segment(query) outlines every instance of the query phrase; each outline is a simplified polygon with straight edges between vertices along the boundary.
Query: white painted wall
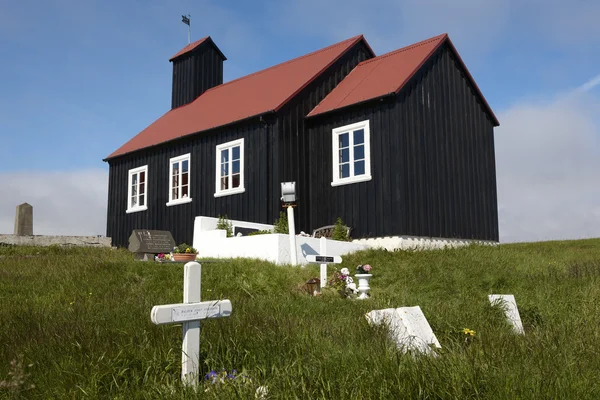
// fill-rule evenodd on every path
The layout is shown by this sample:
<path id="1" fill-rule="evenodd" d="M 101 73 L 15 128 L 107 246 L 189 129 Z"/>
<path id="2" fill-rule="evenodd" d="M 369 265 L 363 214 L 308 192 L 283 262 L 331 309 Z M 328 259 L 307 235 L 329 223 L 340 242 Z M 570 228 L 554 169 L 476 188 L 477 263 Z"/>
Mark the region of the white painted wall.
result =
<path id="1" fill-rule="evenodd" d="M 269 234 L 227 238 L 225 230 L 216 230 L 218 218 L 200 216 L 195 219 L 194 228 L 193 247 L 199 250 L 199 258 L 234 258 L 238 257 L 263 259 L 279 265 L 290 264 L 291 260 L 289 238 L 288 234 Z M 461 247 L 474 243 L 497 245 L 498 242 L 425 237 L 401 236 L 359 239 L 348 242 L 327 239 L 327 255 L 338 256 L 370 248 L 381 248 L 391 251 L 398 249 L 405 250 L 426 250 Z M 296 236 L 296 244 L 298 264 L 303 265 L 309 264 L 305 256 L 320 254 L 320 248 L 319 239 L 302 236 Z M 230 220 L 233 226 L 263 230 L 273 230 L 273 225 L 263 224 L 234 220 Z"/>
<path id="2" fill-rule="evenodd" d="M 196 217 L 194 231 L 193 246 L 198 250 L 199 258 L 256 258 L 282 265 L 291 264 L 289 236 L 285 234 L 268 234 L 227 238 L 225 230 L 216 230 L 216 223 L 218 219 L 206 217 Z M 296 236 L 296 245 L 298 264 L 303 265 L 309 264 L 305 256 L 319 254 L 320 244 L 319 239 L 310 237 Z M 367 245 L 333 240 L 327 240 L 327 255 L 339 256 L 361 250 L 369 249 Z M 259 229 L 272 229 L 272 226 L 231 220 L 232 224 L 245 227 Z"/>
<path id="3" fill-rule="evenodd" d="M 218 222 L 218 218 L 208 217 L 203 216 L 199 216 L 195 218 L 194 225 L 194 238 L 197 232 L 199 232 L 215 230 Z M 275 227 L 272 225 L 264 224 L 235 220 L 229 220 L 233 226 L 262 230 L 270 230 Z"/>
<path id="4" fill-rule="evenodd" d="M 497 245 L 497 242 L 489 241 L 470 240 L 458 239 L 427 237 L 401 236 L 394 236 L 390 237 L 372 238 L 359 239 L 353 240 L 353 243 L 363 244 L 373 248 L 382 248 L 391 251 L 398 249 L 401 250 L 425 250 L 442 249 L 447 247 L 452 248 L 467 246 L 472 243 L 477 243 L 491 245 Z"/>

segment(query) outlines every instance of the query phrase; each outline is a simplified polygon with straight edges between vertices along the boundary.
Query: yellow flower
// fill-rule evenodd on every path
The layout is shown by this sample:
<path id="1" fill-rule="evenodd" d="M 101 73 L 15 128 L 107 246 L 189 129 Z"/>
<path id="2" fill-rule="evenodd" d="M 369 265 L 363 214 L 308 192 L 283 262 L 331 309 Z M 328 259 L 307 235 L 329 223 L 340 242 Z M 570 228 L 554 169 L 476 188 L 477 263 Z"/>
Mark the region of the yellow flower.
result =
<path id="1" fill-rule="evenodd" d="M 466 328 L 464 328 L 462 332 L 466 335 L 473 336 L 475 336 L 476 332 L 473 330 Z"/>
<path id="2" fill-rule="evenodd" d="M 191 253 L 191 251 L 189 247 L 187 248 L 186 248 L 185 252 L 187 253 Z"/>

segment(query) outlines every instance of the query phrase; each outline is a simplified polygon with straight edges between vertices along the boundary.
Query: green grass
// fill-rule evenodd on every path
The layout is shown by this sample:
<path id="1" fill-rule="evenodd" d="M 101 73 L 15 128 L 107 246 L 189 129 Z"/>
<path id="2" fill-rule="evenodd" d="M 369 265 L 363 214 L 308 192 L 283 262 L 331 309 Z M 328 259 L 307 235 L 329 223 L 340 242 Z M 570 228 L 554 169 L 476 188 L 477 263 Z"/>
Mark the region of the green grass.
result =
<path id="1" fill-rule="evenodd" d="M 396 399 L 400 398 L 463 399 L 600 398 L 600 239 L 589 240 L 486 246 L 427 252 L 367 251 L 344 257 L 344 265 L 352 270 L 359 262 L 373 265 L 372 298 L 365 301 L 344 300 L 334 293 L 312 298 L 301 292 L 302 283 L 318 274 L 318 266 L 303 268 L 279 267 L 261 261 L 237 259 L 203 265 L 202 299 L 228 298 L 234 309 L 231 317 L 203 322 L 201 347 L 202 373 L 223 368 L 244 370 L 253 383 L 237 387 L 202 384 L 198 393 L 180 386 L 181 325 L 154 326 L 149 319 L 152 306 L 182 301 L 183 265 L 136 262 L 127 250 L 0 247 L 0 379 L 10 386 L 0 389 L 0 398 L 178 398 L 253 398 L 257 385 L 268 385 L 271 399 Z M 439 358 L 413 357 L 399 353 L 386 338 L 385 329 L 369 327 L 363 314 L 373 309 L 420 305 L 442 347 Z M 499 311 L 488 306 L 488 293 L 515 294 L 527 335 L 515 336 Z M 476 330 L 474 341 L 466 343 L 461 328 Z"/>

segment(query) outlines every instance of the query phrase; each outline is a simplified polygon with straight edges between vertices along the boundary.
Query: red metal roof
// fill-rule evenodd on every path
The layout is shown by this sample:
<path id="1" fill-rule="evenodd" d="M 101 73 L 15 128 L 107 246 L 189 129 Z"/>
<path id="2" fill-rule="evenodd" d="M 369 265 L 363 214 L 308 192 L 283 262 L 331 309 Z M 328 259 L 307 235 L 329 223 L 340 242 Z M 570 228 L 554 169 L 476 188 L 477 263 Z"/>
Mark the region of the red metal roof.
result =
<path id="1" fill-rule="evenodd" d="M 496 126 L 500 124 L 454 47 L 447 34 L 443 34 L 394 51 L 362 62 L 346 76 L 344 80 L 307 115 L 311 117 L 365 101 L 378 98 L 393 93 L 397 94 L 422 66 L 445 41 L 449 44 L 464 69 L 469 80 L 480 96 Z"/>
<path id="2" fill-rule="evenodd" d="M 192 50 L 208 39 L 210 38 L 208 36 L 198 40 L 187 45 L 172 57 L 168 61 L 172 61 L 176 58 Z"/>
<path id="3" fill-rule="evenodd" d="M 191 103 L 169 111 L 110 155 L 108 159 L 185 136 L 232 123 L 272 111 L 276 111 L 338 59 L 349 49 L 361 40 L 366 40 L 360 35 L 311 53 L 209 89 Z"/>

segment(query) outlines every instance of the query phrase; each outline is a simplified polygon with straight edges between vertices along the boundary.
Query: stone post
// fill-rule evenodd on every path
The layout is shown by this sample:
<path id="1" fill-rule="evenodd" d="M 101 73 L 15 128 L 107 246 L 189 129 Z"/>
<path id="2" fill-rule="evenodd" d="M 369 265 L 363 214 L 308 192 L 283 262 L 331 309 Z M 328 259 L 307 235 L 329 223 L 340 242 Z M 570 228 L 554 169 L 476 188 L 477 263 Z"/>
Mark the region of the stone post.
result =
<path id="1" fill-rule="evenodd" d="M 23 203 L 16 207 L 16 212 L 14 230 L 14 235 L 21 236 L 33 236 L 33 207 L 27 203 Z"/>

